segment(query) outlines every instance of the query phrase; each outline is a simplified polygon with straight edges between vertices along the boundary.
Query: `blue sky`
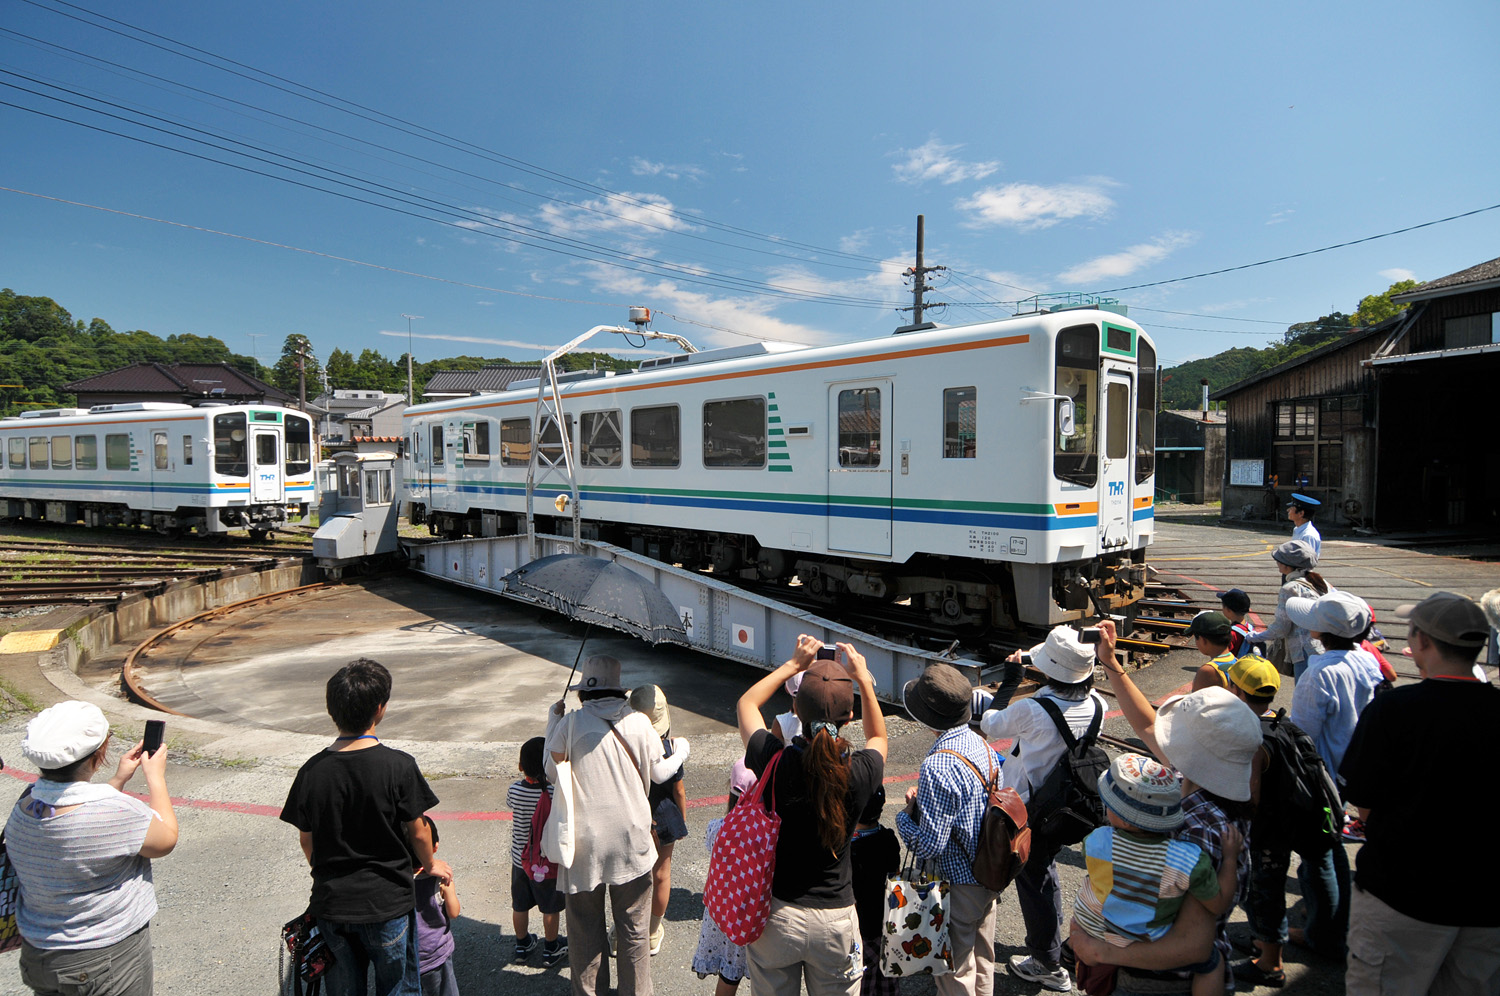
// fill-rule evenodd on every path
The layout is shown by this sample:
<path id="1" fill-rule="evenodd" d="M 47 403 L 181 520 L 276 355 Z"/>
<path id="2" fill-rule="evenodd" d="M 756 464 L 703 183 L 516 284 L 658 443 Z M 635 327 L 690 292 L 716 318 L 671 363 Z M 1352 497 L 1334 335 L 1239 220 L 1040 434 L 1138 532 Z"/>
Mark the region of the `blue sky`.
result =
<path id="1" fill-rule="evenodd" d="M 1013 301 L 1038 293 L 1101 292 L 1316 249 L 1500 203 L 1499 4 L 1473 2 L 1196 4 L 597 3 L 159 2 L 0 0 L 0 102 L 0 118 L 0 283 L 127 329 L 211 335 L 271 363 L 288 333 L 307 333 L 321 358 L 336 347 L 401 355 L 412 313 L 419 360 L 462 353 L 528 359 L 596 324 L 623 324 L 629 304 L 655 308 L 656 327 L 713 347 L 764 337 L 814 344 L 880 336 L 902 323 L 918 213 L 926 215 L 927 261 L 952 268 L 931 278 L 947 324 L 1010 315 Z M 1428 280 L 1500 255 L 1500 210 L 1305 258 L 1115 294 L 1156 337 L 1166 364 L 1266 340 L 1407 276 Z M 79 122 L 257 170 L 261 175 L 81 126 Z"/>

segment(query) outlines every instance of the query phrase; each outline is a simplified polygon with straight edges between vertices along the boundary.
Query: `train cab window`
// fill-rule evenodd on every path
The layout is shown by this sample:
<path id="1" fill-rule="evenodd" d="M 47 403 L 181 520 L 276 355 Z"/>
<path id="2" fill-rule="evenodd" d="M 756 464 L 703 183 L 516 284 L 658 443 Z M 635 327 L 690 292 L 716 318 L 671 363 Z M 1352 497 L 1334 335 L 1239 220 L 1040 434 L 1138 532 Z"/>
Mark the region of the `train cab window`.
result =
<path id="1" fill-rule="evenodd" d="M 1138 338 L 1138 378 L 1136 426 L 1136 484 L 1143 484 L 1154 472 L 1156 401 L 1157 372 L 1155 348 L 1143 338 Z"/>
<path id="2" fill-rule="evenodd" d="M 1057 413 L 1062 401 L 1054 403 L 1054 476 L 1084 486 L 1097 485 L 1098 465 L 1096 412 L 1099 377 L 1099 327 L 1092 325 L 1080 325 L 1061 330 L 1056 339 L 1056 357 L 1055 394 L 1074 400 L 1074 432 L 1063 436 L 1057 423 Z"/>
<path id="3" fill-rule="evenodd" d="M 52 469 L 68 470 L 72 468 L 72 457 L 73 441 L 70 435 L 57 435 L 52 437 L 51 444 L 51 461 Z"/>
<path id="4" fill-rule="evenodd" d="M 501 421 L 501 466 L 528 466 L 531 458 L 531 423 L 529 418 L 506 419 Z"/>
<path id="5" fill-rule="evenodd" d="M 673 405 L 631 409 L 631 466 L 636 467 L 680 467 L 681 445 L 679 407 Z"/>
<path id="6" fill-rule="evenodd" d="M 438 467 L 444 463 L 444 432 L 442 424 L 431 426 L 431 464 Z"/>
<path id="7" fill-rule="evenodd" d="M 365 505 L 390 505 L 393 499 L 392 482 L 392 471 L 388 469 L 368 470 L 364 472 L 365 486 Z"/>
<path id="8" fill-rule="evenodd" d="M 256 466 L 274 466 L 279 462 L 278 453 L 277 436 L 273 433 L 266 432 L 257 434 L 256 441 Z"/>
<path id="9" fill-rule="evenodd" d="M 245 477 L 248 472 L 247 416 L 242 412 L 215 415 L 213 422 L 214 430 L 214 469 L 216 473 L 228 476 Z"/>
<path id="10" fill-rule="evenodd" d="M 975 387 L 945 389 L 943 396 L 944 446 L 943 455 L 945 459 L 972 459 L 976 457 L 977 445 L 977 393 Z"/>
<path id="11" fill-rule="evenodd" d="M 881 392 L 879 388 L 858 388 L 839 392 L 838 404 L 839 419 L 838 450 L 840 467 L 878 467 L 881 462 L 882 441 Z"/>
<path id="12" fill-rule="evenodd" d="M 339 464 L 338 471 L 339 476 L 338 491 L 341 498 L 358 498 L 360 494 L 360 471 L 358 465 L 351 463 Z"/>
<path id="13" fill-rule="evenodd" d="M 766 398 L 761 397 L 706 402 L 703 407 L 703 465 L 709 468 L 762 468 L 766 466 L 768 434 Z"/>
<path id="14" fill-rule="evenodd" d="M 490 419 L 463 422 L 462 432 L 465 461 L 488 462 L 490 458 Z"/>
<path id="15" fill-rule="evenodd" d="M 97 470 L 98 464 L 97 435 L 83 435 L 76 437 L 74 443 L 75 467 L 79 470 Z"/>
<path id="16" fill-rule="evenodd" d="M 285 472 L 290 477 L 297 477 L 311 473 L 312 467 L 312 420 L 288 414 L 284 421 L 285 443 Z"/>
<path id="17" fill-rule="evenodd" d="M 130 436 L 126 434 L 107 434 L 105 438 L 105 449 L 106 469 L 112 471 L 127 471 L 132 470 Z"/>
<path id="18" fill-rule="evenodd" d="M 1130 385 L 1116 382 L 1107 385 L 1106 402 L 1107 406 L 1106 425 L 1106 457 L 1111 460 L 1125 459 L 1129 456 L 1130 394 Z"/>
<path id="19" fill-rule="evenodd" d="M 47 469 L 49 465 L 49 441 L 46 436 L 29 437 L 29 465 L 31 469 Z"/>
<path id="20" fill-rule="evenodd" d="M 553 465 L 562 465 L 564 461 L 563 442 L 557 422 L 551 414 L 543 415 L 538 442 L 541 457 Z M 573 416 L 565 412 L 563 419 L 570 443 L 572 439 Z"/>
<path id="21" fill-rule="evenodd" d="M 24 469 L 27 465 L 27 440 L 23 437 L 10 437 L 7 448 L 8 454 L 7 461 L 9 469 Z"/>
<path id="22" fill-rule="evenodd" d="M 191 466 L 193 463 L 193 447 L 191 435 L 182 435 L 182 462 L 184 466 Z"/>
<path id="23" fill-rule="evenodd" d="M 616 410 L 583 413 L 580 422 L 580 453 L 581 465 L 589 467 L 618 467 L 622 466 L 623 436 L 621 429 L 621 412 Z"/>

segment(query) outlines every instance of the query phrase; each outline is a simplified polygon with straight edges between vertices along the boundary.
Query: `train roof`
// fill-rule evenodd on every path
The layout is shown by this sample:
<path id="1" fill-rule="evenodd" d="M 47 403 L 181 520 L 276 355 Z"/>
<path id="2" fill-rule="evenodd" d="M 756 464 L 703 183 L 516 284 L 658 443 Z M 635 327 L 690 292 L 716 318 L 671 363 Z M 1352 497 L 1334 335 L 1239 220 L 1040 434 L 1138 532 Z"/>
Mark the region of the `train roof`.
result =
<path id="1" fill-rule="evenodd" d="M 761 342 L 650 359 L 642 362 L 639 369 L 621 372 L 597 370 L 558 372 L 559 387 L 610 378 L 617 381 L 660 377 L 665 382 L 671 382 L 670 374 L 682 371 L 684 366 L 741 363 L 792 353 L 806 354 L 809 360 L 814 356 L 834 356 L 852 350 L 886 349 L 904 351 L 929 343 L 935 345 L 951 340 L 1003 331 L 1007 325 L 1040 323 L 1052 331 L 1088 321 L 1104 321 L 1132 326 L 1146 334 L 1134 321 L 1116 312 L 1096 309 L 1071 307 L 1052 311 L 1031 313 L 983 322 L 948 326 L 935 325 L 917 330 L 900 330 L 894 335 L 816 346 L 777 342 Z M 504 391 L 441 400 L 408 407 L 403 416 L 413 416 L 463 410 L 501 398 L 524 392 L 534 396 L 541 384 L 540 377 L 511 383 Z"/>

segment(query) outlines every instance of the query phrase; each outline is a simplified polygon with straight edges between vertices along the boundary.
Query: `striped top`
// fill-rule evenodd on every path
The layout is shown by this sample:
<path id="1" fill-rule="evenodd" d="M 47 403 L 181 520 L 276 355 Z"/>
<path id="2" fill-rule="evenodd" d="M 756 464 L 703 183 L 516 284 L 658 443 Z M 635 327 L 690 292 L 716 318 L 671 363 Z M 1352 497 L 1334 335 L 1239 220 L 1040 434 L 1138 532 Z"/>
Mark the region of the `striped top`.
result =
<path id="1" fill-rule="evenodd" d="M 1080 927 L 1087 933 L 1121 947 L 1137 941 L 1155 941 L 1166 935 L 1189 893 L 1206 903 L 1218 895 L 1218 881 L 1213 863 L 1201 848 L 1185 841 L 1133 833 L 1108 826 L 1095 829 L 1083 842 L 1087 877 L 1080 887 L 1073 910 Z"/>
<path id="2" fill-rule="evenodd" d="M 150 861 L 139 855 L 154 813 L 146 803 L 121 793 L 111 798 L 85 803 L 67 813 L 37 818 L 15 805 L 5 827 L 5 847 L 19 880 L 21 900 L 16 922 L 23 939 L 40 949 L 93 949 L 115 944 L 144 927 L 157 910 Z"/>
<path id="3" fill-rule="evenodd" d="M 530 837 L 532 820 L 532 816 L 543 792 L 550 794 L 552 788 L 544 783 L 523 779 L 512 783 L 507 792 L 507 804 L 513 812 L 511 852 L 512 864 L 516 867 L 522 867 L 522 856 Z"/>

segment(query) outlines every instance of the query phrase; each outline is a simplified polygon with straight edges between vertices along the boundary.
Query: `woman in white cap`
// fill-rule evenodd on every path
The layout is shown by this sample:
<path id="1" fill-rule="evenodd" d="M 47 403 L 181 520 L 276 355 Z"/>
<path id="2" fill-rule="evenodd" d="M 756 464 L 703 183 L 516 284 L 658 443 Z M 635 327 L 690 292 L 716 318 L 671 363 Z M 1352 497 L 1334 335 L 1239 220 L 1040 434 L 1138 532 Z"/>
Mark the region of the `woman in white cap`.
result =
<path id="1" fill-rule="evenodd" d="M 1014 758 L 1005 766 L 1005 780 L 1029 805 L 1033 792 L 1062 761 L 1067 745 L 1062 733 L 1064 724 L 1073 738 L 1097 737 L 1108 705 L 1093 688 L 1095 657 L 1093 646 L 1083 643 L 1077 630 L 1065 625 L 1056 627 L 1041 644 L 1011 656 L 1011 663 L 1029 662 L 1046 677 L 1046 685 L 1032 697 L 1018 700 L 999 710 L 989 709 L 991 696 L 979 689 L 975 693 L 975 712 L 982 712 L 981 729 L 987 740 L 1012 738 Z M 1073 982 L 1061 962 L 1062 938 L 1062 898 L 1055 857 L 1062 845 L 1051 845 L 1034 838 L 1031 858 L 1016 879 L 1016 895 L 1026 927 L 1027 956 L 1013 955 L 1008 964 L 1011 974 L 1053 991 L 1070 992 Z"/>
<path id="2" fill-rule="evenodd" d="M 1312 546 L 1304 541 L 1294 539 L 1281 544 L 1271 554 L 1282 576 L 1282 585 L 1278 594 L 1278 604 L 1274 620 L 1268 627 L 1253 632 L 1246 637 L 1246 644 L 1253 645 L 1278 640 L 1284 641 L 1286 662 L 1290 665 L 1293 678 L 1300 681 L 1309 657 L 1320 652 L 1309 631 L 1296 625 L 1286 612 L 1286 602 L 1293 597 L 1316 599 L 1331 590 L 1326 581 L 1312 569 L 1317 566 L 1318 558 Z"/>
<path id="3" fill-rule="evenodd" d="M 662 743 L 665 765 L 674 769 L 664 782 L 654 780 L 648 792 L 648 801 L 652 810 L 652 838 L 657 850 L 657 859 L 652 871 L 653 889 L 649 936 L 650 955 L 658 954 L 664 939 L 664 917 L 670 897 L 672 855 L 676 842 L 688 834 L 685 822 L 686 799 L 683 763 L 689 755 L 690 745 L 684 737 L 670 737 L 671 713 L 664 693 L 659 686 L 650 683 L 632 690 L 629 696 L 630 707 L 646 716 Z"/>
<path id="4" fill-rule="evenodd" d="M 19 880 L 21 900 L 16 922 L 23 941 L 20 962 L 22 981 L 37 993 L 73 992 L 85 980 L 101 996 L 143 996 L 152 992 L 153 976 L 149 922 L 157 909 L 149 860 L 170 854 L 178 840 L 178 827 L 165 780 L 166 747 L 146 756 L 140 742 L 120 757 L 115 774 L 106 783 L 92 784 L 92 778 L 106 764 L 110 733 L 107 720 L 97 705 L 71 700 L 45 709 L 29 723 L 21 751 L 40 771 L 40 779 L 17 801 L 5 826 L 5 847 Z M 144 773 L 150 804 L 123 794 L 123 788 L 139 768 Z"/>

